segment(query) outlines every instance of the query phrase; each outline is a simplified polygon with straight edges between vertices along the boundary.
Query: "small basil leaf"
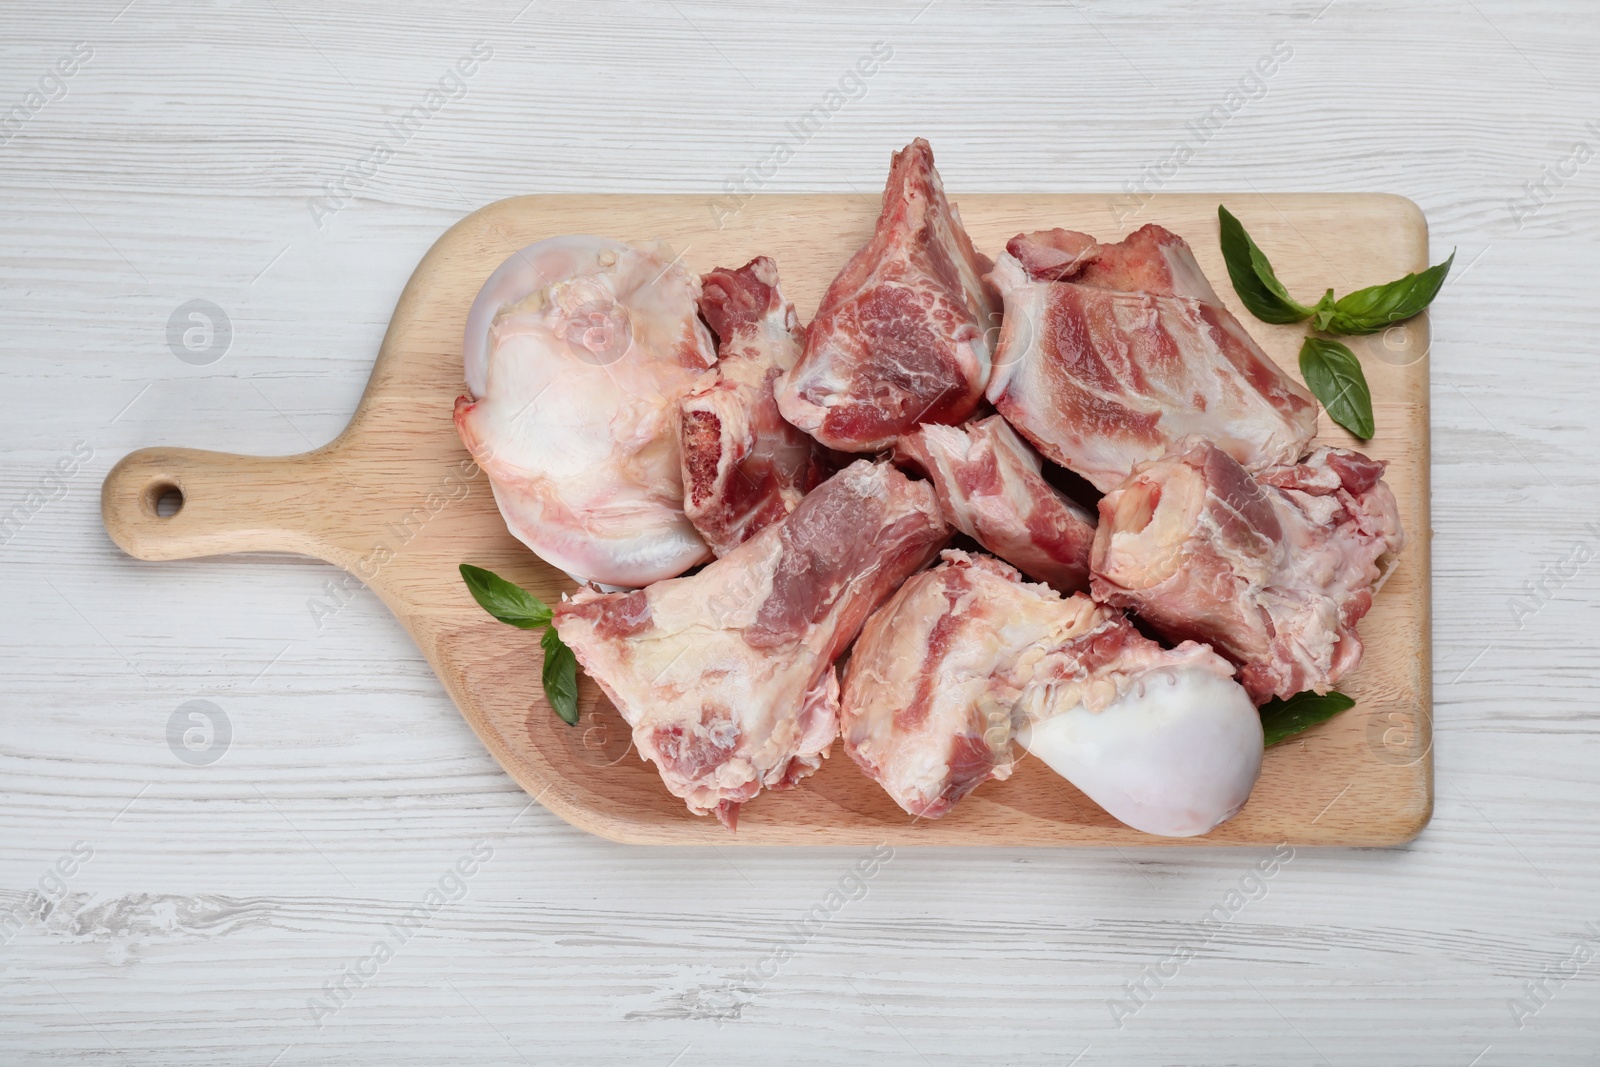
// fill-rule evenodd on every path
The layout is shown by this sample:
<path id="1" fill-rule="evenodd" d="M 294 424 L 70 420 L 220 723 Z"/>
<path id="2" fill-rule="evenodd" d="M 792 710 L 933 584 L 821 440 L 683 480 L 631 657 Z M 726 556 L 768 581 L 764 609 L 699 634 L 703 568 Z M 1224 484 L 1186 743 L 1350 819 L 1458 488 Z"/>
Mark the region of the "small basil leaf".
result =
<path id="1" fill-rule="evenodd" d="M 540 642 L 544 653 L 542 681 L 546 697 L 552 708 L 567 725 L 576 725 L 579 718 L 577 701 L 576 660 L 573 652 L 564 644 L 555 628 L 551 626 L 544 631 Z"/>
<path id="2" fill-rule="evenodd" d="M 1448 259 L 1420 273 L 1409 274 L 1394 282 L 1362 289 L 1344 296 L 1329 306 L 1319 303 L 1315 310 L 1314 329 L 1346 335 L 1361 335 L 1374 333 L 1418 314 L 1430 304 L 1441 288 L 1453 263 L 1454 251 Z"/>
<path id="3" fill-rule="evenodd" d="M 1287 698 L 1275 698 L 1259 708 L 1264 734 L 1264 745 L 1269 747 L 1314 726 L 1355 705 L 1354 699 L 1336 691 L 1321 695 L 1306 690 Z"/>
<path id="4" fill-rule="evenodd" d="M 1307 385 L 1334 421 L 1362 440 L 1372 437 L 1375 427 L 1370 390 L 1359 361 L 1348 347 L 1337 341 L 1307 337 L 1299 354 L 1300 369 Z"/>
<path id="5" fill-rule="evenodd" d="M 1312 310 L 1294 301 L 1275 274 L 1269 260 L 1249 236 L 1237 218 L 1219 204 L 1220 243 L 1229 275 L 1236 292 L 1247 308 L 1260 320 L 1271 323 L 1285 324 L 1303 321 L 1312 314 Z"/>
<path id="6" fill-rule="evenodd" d="M 484 610 L 500 621 L 524 629 L 534 629 L 548 625 L 551 620 L 551 609 L 540 600 L 518 586 L 487 570 L 462 563 L 459 567 L 461 575 L 473 597 Z"/>

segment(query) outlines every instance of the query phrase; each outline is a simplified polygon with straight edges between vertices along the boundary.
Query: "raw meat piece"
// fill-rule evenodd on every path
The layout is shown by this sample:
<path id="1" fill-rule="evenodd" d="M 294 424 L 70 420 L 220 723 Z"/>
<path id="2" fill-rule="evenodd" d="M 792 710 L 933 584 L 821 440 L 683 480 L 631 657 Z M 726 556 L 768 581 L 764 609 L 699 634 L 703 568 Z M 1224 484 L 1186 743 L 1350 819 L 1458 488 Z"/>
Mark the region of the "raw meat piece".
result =
<path id="1" fill-rule="evenodd" d="M 896 443 L 896 459 L 923 470 L 933 481 L 945 520 L 1035 580 L 1045 582 L 1063 592 L 1088 591 L 1089 559 L 1095 535 L 1095 517 L 1055 489 L 1041 474 L 1041 459 L 999 415 L 960 427 L 926 424 Z"/>
<path id="2" fill-rule="evenodd" d="M 490 276 L 469 312 L 464 349 L 466 379 L 472 396 L 458 397 L 453 416 L 462 441 L 488 476 L 508 529 L 544 560 L 578 578 L 616 586 L 638 586 L 677 574 L 709 557 L 708 549 L 683 513 L 679 454 L 678 399 L 715 360 L 711 337 L 696 315 L 699 281 L 660 252 L 599 237 L 569 236 L 542 241 L 513 255 Z"/>
<path id="3" fill-rule="evenodd" d="M 1158 461 L 1141 464 L 1125 484 L 1102 499 L 1093 559 L 1093 596 L 1108 604 L 1130 607 L 1169 638 L 1207 641 L 1240 666 L 1240 679 L 1257 703 L 1307 690 L 1323 693 L 1358 664 L 1363 648 L 1355 626 L 1370 608 L 1379 555 L 1399 552 L 1404 544 L 1395 497 L 1381 478 L 1384 465 L 1349 450 L 1320 448 L 1299 465 L 1271 468 L 1254 477 L 1212 443 L 1192 438 Z"/>
<path id="4" fill-rule="evenodd" d="M 760 530 L 789 514 L 825 473 L 815 441 L 781 417 L 773 393 L 775 381 L 797 361 L 802 334 L 793 307 L 783 299 L 774 262 L 760 256 L 737 270 L 713 270 L 701 279 L 700 311 L 718 338 L 718 366 L 700 378 L 680 401 L 681 455 L 685 514 L 716 555 L 723 556 Z"/>
<path id="5" fill-rule="evenodd" d="M 841 704 L 844 750 L 908 813 L 936 819 L 984 780 L 1009 778 L 1015 761 L 1011 707 L 1016 694 L 997 682 L 996 675 L 1029 647 L 1088 630 L 1097 609 L 1083 596 L 1065 600 L 1045 586 L 1023 584 L 1014 568 L 988 557 L 948 549 L 940 566 L 910 579 L 867 623 L 847 666 Z"/>
<path id="6" fill-rule="evenodd" d="M 912 482 L 889 465 L 860 460 L 835 475 L 804 498 L 795 511 L 692 576 L 665 581 L 628 594 L 601 594 L 587 589 L 554 608 L 556 630 L 633 729 L 634 743 L 644 758 L 655 762 L 668 789 L 698 815 L 713 811 L 731 829 L 740 804 L 767 788 L 786 788 L 817 769 L 837 735 L 839 690 L 834 664 L 874 608 L 934 555 L 948 536 L 930 485 Z"/>
<path id="7" fill-rule="evenodd" d="M 948 550 L 940 567 L 914 577 L 868 621 L 853 652 L 843 685 L 841 715 L 846 751 L 906 812 L 937 819 L 980 783 L 1009 776 L 1016 762 L 1015 737 L 1117 818 L 1145 832 L 1176 836 L 1204 833 L 1242 807 L 1260 770 L 1262 738 L 1259 717 L 1226 662 L 1202 645 L 1187 643 L 1170 652 L 1138 633 L 1121 615 L 1078 595 L 1064 598 L 1045 586 L 1021 582 L 1016 570 L 989 558 Z"/>
<path id="8" fill-rule="evenodd" d="M 977 408 L 989 377 L 992 339 L 986 332 L 998 321 L 999 301 L 982 277 L 992 264 L 974 249 L 955 208 L 946 201 L 928 143 L 920 138 L 895 155 L 874 236 L 831 283 L 808 330 L 802 358 L 778 386 L 778 403 L 784 417 L 830 448 L 850 452 L 880 451 L 922 422 L 961 423 Z"/>
<path id="9" fill-rule="evenodd" d="M 989 276 L 1005 298 L 1005 314 L 987 395 L 1001 413 L 1049 459 L 1079 473 L 1104 492 L 1121 482 L 1138 462 L 1159 457 L 1179 438 L 1192 433 L 1208 437 L 1250 469 L 1295 462 L 1306 450 L 1316 431 L 1317 404 L 1303 387 L 1282 373 L 1217 299 L 1181 238 L 1149 225 L 1120 244 L 1099 246 L 1067 267 L 1054 266 L 1066 231 L 1053 231 L 1047 242 L 1015 237 Z M 1073 281 L 1038 280 L 1028 274 L 1028 261 L 1049 276 L 1075 270 Z"/>

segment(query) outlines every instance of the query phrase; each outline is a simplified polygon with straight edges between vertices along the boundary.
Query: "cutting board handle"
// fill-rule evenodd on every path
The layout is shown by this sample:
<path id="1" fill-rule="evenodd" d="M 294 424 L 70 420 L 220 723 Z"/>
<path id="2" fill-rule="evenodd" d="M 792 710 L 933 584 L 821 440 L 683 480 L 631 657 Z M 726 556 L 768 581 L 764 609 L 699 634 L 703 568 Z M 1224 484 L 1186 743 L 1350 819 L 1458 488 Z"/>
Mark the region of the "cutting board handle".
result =
<path id="1" fill-rule="evenodd" d="M 256 457 L 191 449 L 143 448 L 126 456 L 108 473 L 102 488 L 102 518 L 108 534 L 126 553 L 143 560 L 174 560 L 229 553 L 262 551 L 291 552 L 327 558 L 331 546 L 315 531 L 335 503 L 326 490 L 340 485 L 329 449 L 282 457 Z M 181 502 L 175 512 L 165 517 L 158 512 L 158 502 L 175 492 Z"/>

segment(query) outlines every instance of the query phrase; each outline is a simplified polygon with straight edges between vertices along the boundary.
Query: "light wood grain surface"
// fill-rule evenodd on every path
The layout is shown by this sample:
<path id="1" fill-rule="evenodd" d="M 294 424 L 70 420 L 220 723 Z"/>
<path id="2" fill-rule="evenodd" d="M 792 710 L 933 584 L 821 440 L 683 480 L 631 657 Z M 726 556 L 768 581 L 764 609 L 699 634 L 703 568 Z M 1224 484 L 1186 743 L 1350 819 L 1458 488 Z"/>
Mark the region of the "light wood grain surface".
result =
<path id="1" fill-rule="evenodd" d="M 325 5 L 277 0 L 162 5 L 11 3 L 0 14 L 0 118 L 0 212 L 0 513 L 25 513 L 1 546 L 0 1062 L 26 1064 L 860 1063 L 1592 1064 L 1600 1010 L 1600 879 L 1595 591 L 1600 538 L 1594 295 L 1599 285 L 1600 12 L 1580 1 L 1189 3 L 621 4 Z M 99 528 L 98 482 L 122 454 L 156 444 L 282 455 L 330 442 L 354 412 L 401 287 L 435 237 L 474 207 L 521 193 L 619 191 L 715 195 L 786 137 L 792 152 L 760 190 L 876 194 L 890 149 L 927 135 L 953 191 L 1163 192 L 1368 190 L 1407 195 L 1428 214 L 1434 259 L 1461 250 L 1431 323 L 1436 812 L 1420 838 L 1402 849 L 1190 850 L 638 849 L 597 840 L 533 805 L 489 757 L 388 609 L 324 564 L 273 555 L 153 564 L 128 559 Z M 220 360 L 186 363 L 168 343 L 169 318 L 192 299 L 225 308 L 233 330 Z M 840 105 L 805 142 L 787 131 L 833 91 Z M 893 54 L 860 83 L 848 75 L 880 40 Z M 1293 53 L 1257 82 L 1248 73 L 1281 42 Z"/>
<path id="2" fill-rule="evenodd" d="M 484 479 L 458 440 L 449 412 L 464 388 L 459 350 L 467 312 L 484 281 L 515 250 L 563 233 L 599 233 L 631 241 L 660 242 L 694 274 L 744 262 L 758 252 L 774 258 L 802 320 L 810 320 L 827 284 L 873 229 L 871 200 L 853 195 L 757 195 L 711 221 L 704 196 L 582 195 L 517 196 L 485 207 L 455 225 L 430 248 L 400 296 L 368 386 L 348 428 L 322 450 L 274 459 L 158 447 L 131 452 L 106 476 L 102 517 L 113 540 L 137 559 L 170 560 L 237 552 L 294 551 L 332 562 L 373 589 L 412 634 L 459 708 L 495 757 L 531 796 L 572 824 L 624 843 L 736 845 L 1079 845 L 1149 847 L 1176 843 L 1124 827 L 1043 765 L 1027 758 L 1008 781 L 987 786 L 940 821 L 910 818 L 847 759 L 832 759 L 794 790 L 764 796 L 742 809 L 737 834 L 690 814 L 628 745 L 629 730 L 596 685 L 580 683 L 578 728 L 562 725 L 542 697 L 538 635 L 496 624 L 469 598 L 456 568 L 462 561 L 491 568 L 551 602 L 576 588 L 570 577 L 538 560 L 508 533 Z M 1412 839 L 1432 810 L 1429 609 L 1427 324 L 1421 318 L 1403 328 L 1416 346 L 1366 339 L 1353 342 L 1369 363 L 1382 424 L 1364 445 L 1324 417 L 1317 443 L 1351 447 L 1385 461 L 1411 543 L 1393 562 L 1373 611 L 1361 624 L 1371 651 L 1339 688 L 1359 701 L 1349 714 L 1270 751 L 1248 805 L 1224 826 L 1184 844 L 1395 845 Z M 1428 232 L 1415 204 L 1384 194 L 1279 194 L 1270 200 L 1237 192 L 1226 197 L 1273 255 L 1284 278 L 1348 275 L 1390 280 L 1426 267 Z M 1115 240 L 1136 223 L 1117 196 L 1014 194 L 962 195 L 958 207 L 977 247 L 999 250 L 1014 233 L 1059 224 Z M 1138 212 L 1190 237 L 1204 270 L 1223 279 L 1214 196 L 1155 193 Z M 1304 327 L 1262 327 L 1261 343 L 1293 375 Z M 164 491 L 182 497 L 170 516 L 157 511 Z M 329 598 L 317 607 L 319 622 L 336 609 Z"/>

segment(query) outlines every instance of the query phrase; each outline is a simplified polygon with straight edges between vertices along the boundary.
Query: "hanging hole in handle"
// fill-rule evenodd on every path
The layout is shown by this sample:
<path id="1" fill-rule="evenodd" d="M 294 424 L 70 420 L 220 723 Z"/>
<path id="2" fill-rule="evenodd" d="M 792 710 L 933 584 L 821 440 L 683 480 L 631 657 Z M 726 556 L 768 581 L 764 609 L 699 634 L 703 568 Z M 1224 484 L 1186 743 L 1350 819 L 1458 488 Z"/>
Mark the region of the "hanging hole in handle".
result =
<path id="1" fill-rule="evenodd" d="M 146 490 L 144 496 L 144 503 L 148 512 L 161 519 L 169 519 L 175 516 L 184 506 L 184 496 L 180 486 L 166 479 L 152 483 Z"/>

